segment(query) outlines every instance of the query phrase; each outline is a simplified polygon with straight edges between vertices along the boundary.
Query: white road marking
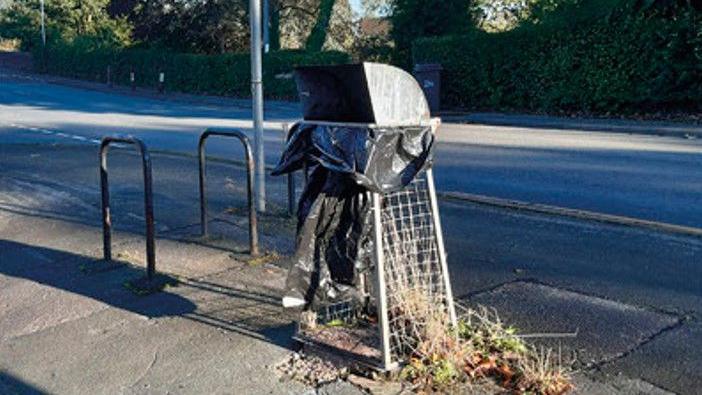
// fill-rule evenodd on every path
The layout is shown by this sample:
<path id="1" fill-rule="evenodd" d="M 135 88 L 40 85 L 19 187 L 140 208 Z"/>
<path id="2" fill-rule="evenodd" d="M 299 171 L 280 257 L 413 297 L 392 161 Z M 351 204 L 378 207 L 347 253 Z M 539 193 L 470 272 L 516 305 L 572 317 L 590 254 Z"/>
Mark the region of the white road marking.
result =
<path id="1" fill-rule="evenodd" d="M 58 137 L 76 140 L 79 141 L 88 142 L 97 145 L 101 143 L 101 139 L 90 139 L 83 136 L 47 129 L 14 123 L 7 123 L 6 125 L 13 128 L 22 129 L 40 133 L 47 135 L 54 135 Z"/>

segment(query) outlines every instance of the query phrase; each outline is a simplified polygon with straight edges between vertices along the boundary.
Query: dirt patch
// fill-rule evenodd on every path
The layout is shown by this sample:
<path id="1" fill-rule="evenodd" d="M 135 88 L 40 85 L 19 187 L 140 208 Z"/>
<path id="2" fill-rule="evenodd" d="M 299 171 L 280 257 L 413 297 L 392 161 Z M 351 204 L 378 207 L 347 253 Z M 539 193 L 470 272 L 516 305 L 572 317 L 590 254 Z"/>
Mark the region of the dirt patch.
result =
<path id="1" fill-rule="evenodd" d="M 356 357 L 360 360 L 369 362 L 381 360 L 380 342 L 378 336 L 378 328 L 368 325 L 354 327 L 342 326 L 321 326 L 314 329 L 307 329 L 298 334 L 304 342 L 308 342 L 314 345 L 337 350 Z"/>

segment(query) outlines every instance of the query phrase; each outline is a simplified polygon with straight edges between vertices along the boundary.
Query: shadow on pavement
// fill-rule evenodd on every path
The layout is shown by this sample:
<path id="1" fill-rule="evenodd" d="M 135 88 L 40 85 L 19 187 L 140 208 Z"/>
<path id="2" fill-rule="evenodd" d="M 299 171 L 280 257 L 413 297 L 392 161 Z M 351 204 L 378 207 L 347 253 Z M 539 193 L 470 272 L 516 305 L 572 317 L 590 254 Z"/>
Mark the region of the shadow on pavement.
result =
<path id="1" fill-rule="evenodd" d="M 125 264 L 108 270 L 91 272 L 91 265 L 104 265 L 104 261 L 72 253 L 0 239 L 0 274 L 31 281 L 93 299 L 117 308 L 152 318 L 177 316 L 213 327 L 219 330 L 243 335 L 289 349 L 295 348 L 292 339 L 295 328 L 290 318 L 281 308 L 278 295 L 271 292 L 251 290 L 248 284 L 238 284 L 236 275 L 227 279 L 211 280 L 182 278 L 178 287 L 145 296 L 140 296 L 128 290 L 123 283 L 144 276 L 146 269 Z"/>
<path id="2" fill-rule="evenodd" d="M 8 276 L 25 279 L 94 299 L 115 307 L 150 317 L 157 317 L 183 315 L 196 309 L 196 305 L 186 298 L 166 291 L 147 296 L 137 296 L 122 285 L 127 281 L 144 276 L 144 269 L 124 264 L 114 269 L 93 274 L 86 274 L 81 270 L 101 262 L 92 258 L 61 251 L 4 240 L 0 240 L 0 273 Z"/>
<path id="3" fill-rule="evenodd" d="M 36 395 L 47 394 L 49 393 L 38 389 L 31 385 L 5 372 L 0 371 L 0 393 L 4 394 L 23 395 Z"/>
<path id="4" fill-rule="evenodd" d="M 215 280 L 201 279 L 182 279 L 181 287 L 199 292 L 203 300 L 199 302 L 197 311 L 185 314 L 185 318 L 214 327 L 222 331 L 240 334 L 284 348 L 295 349 L 297 344 L 292 338 L 296 330 L 292 315 L 283 309 L 280 302 L 280 292 L 270 289 L 261 288 L 260 290 L 252 289 L 251 284 L 243 278 L 240 284 L 232 285 L 236 280 L 224 274 Z"/>

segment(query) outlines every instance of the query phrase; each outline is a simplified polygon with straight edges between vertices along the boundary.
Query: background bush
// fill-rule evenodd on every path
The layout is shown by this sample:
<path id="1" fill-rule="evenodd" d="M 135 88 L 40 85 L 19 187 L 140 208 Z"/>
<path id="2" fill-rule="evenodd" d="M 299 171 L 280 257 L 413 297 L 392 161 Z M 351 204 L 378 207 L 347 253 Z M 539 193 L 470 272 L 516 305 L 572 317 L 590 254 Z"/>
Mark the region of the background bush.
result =
<path id="1" fill-rule="evenodd" d="M 413 54 L 415 63 L 437 62 L 443 64 L 442 99 L 447 106 L 476 109 L 558 112 L 630 113 L 673 110 L 678 111 L 699 111 L 702 103 L 702 19 L 695 9 L 679 10 L 674 13 L 655 9 L 638 9 L 628 2 L 608 0 L 592 0 L 571 3 L 542 14 L 536 13 L 531 20 L 508 32 L 496 33 L 473 31 L 465 35 L 420 39 L 414 43 Z"/>
<path id="2" fill-rule="evenodd" d="M 175 53 L 162 49 L 117 48 L 101 45 L 99 41 L 84 37 L 80 37 L 69 43 L 55 43 L 48 48 L 46 66 L 49 73 L 67 77 L 106 82 L 107 66 L 111 66 L 112 79 L 116 84 L 129 85 L 129 76 L 132 69 L 135 73 L 136 86 L 154 88 L 158 85 L 158 76 L 160 72 L 165 72 L 165 89 L 172 91 L 241 97 L 250 97 L 250 55 L 246 53 L 212 55 Z M 278 51 L 264 55 L 263 65 L 264 92 L 267 98 L 296 98 L 295 84 L 291 74 L 294 67 L 300 65 L 340 64 L 350 62 L 347 54 L 333 51 L 312 53 L 301 51 Z M 41 54 L 37 52 L 34 59 L 39 59 Z"/>

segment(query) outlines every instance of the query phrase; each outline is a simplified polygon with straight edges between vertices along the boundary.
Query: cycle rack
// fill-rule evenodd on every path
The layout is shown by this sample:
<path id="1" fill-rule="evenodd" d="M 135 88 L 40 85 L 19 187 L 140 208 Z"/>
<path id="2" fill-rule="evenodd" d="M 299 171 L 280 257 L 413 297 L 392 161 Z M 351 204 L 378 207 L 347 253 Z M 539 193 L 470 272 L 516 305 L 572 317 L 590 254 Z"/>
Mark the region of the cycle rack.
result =
<path id="1" fill-rule="evenodd" d="M 134 137 L 129 136 L 123 137 L 111 136 L 107 136 L 102 139 L 100 147 L 100 172 L 102 203 L 103 235 L 103 249 L 105 261 L 112 261 L 111 238 L 111 229 L 112 225 L 111 221 L 109 187 L 107 165 L 107 154 L 111 143 L 122 143 L 136 145 L 141 153 L 144 185 L 144 205 L 146 225 L 146 244 L 147 274 L 146 279 L 150 282 L 154 279 L 155 271 L 154 224 L 152 180 L 152 169 L 150 156 L 146 146 L 142 141 Z"/>
<path id="2" fill-rule="evenodd" d="M 250 144 L 246 135 L 242 132 L 238 130 L 224 130 L 206 129 L 200 136 L 198 147 L 199 161 L 199 180 L 202 236 L 206 238 L 208 234 L 207 215 L 206 182 L 205 143 L 207 138 L 211 136 L 233 137 L 238 139 L 242 144 L 245 150 L 247 174 L 247 191 L 249 218 L 249 233 L 250 253 L 253 257 L 259 254 L 257 223 L 257 214 L 254 206 L 253 191 L 254 161 Z"/>

